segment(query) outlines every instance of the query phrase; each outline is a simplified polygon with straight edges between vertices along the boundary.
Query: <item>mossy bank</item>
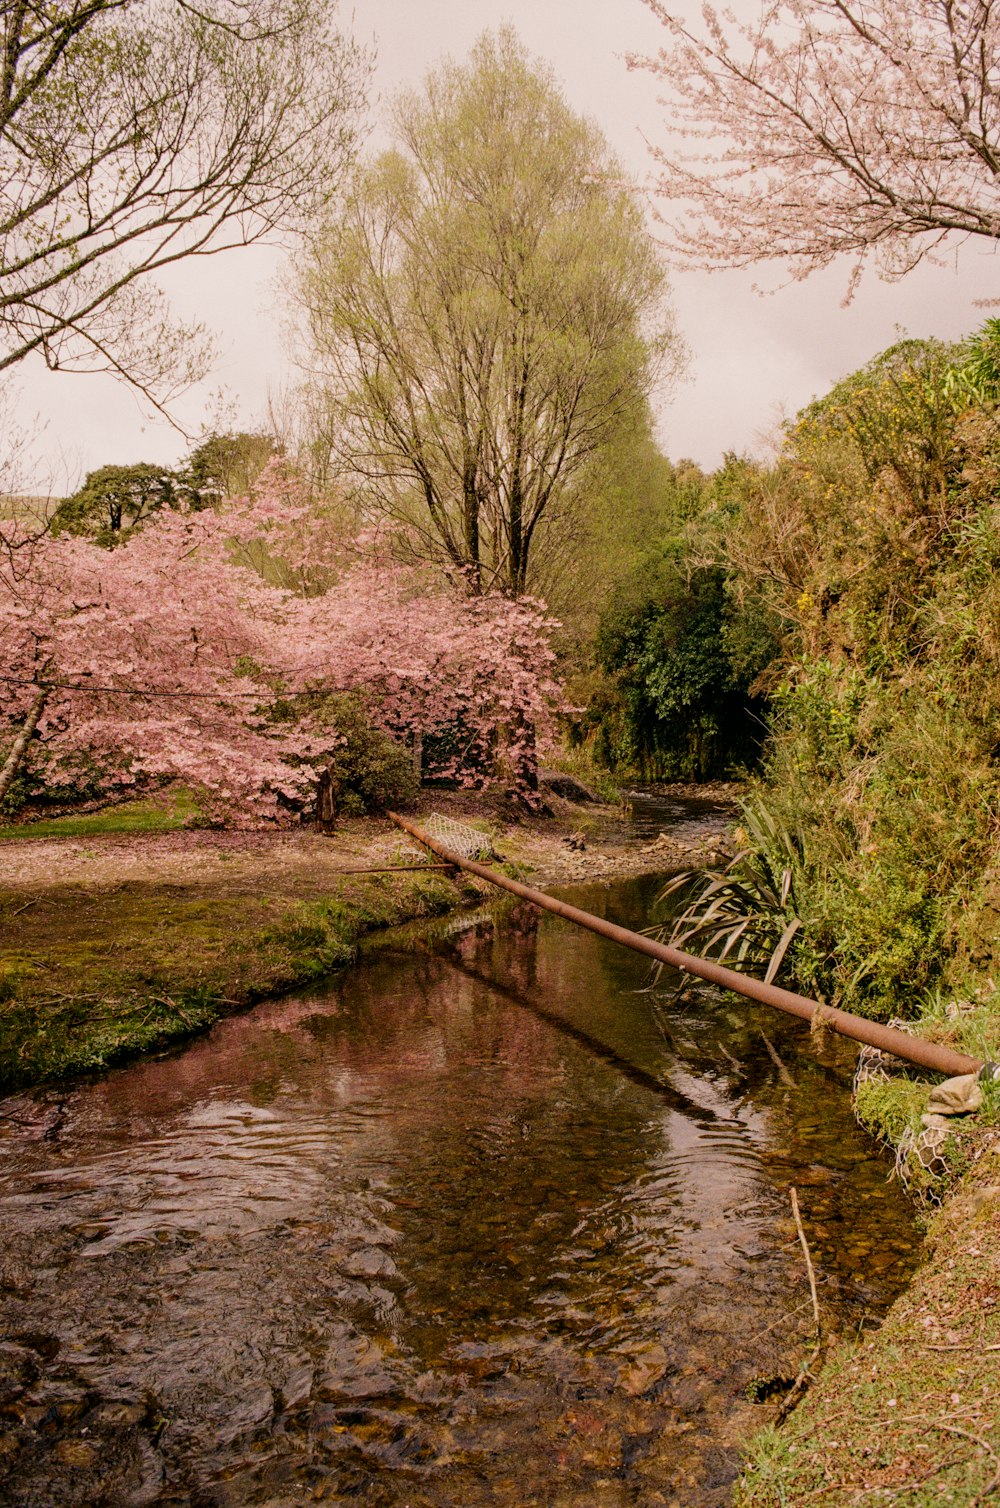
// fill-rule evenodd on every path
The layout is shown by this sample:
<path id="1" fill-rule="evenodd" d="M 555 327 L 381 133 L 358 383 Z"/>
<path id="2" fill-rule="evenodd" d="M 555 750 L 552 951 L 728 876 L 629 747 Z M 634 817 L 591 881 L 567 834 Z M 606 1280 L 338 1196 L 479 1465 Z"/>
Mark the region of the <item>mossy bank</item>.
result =
<path id="1" fill-rule="evenodd" d="M 346 877 L 307 900 L 287 894 L 219 893 L 211 885 L 194 888 L 141 884 L 97 889 L 53 888 L 31 899 L 19 890 L 0 894 L 3 949 L 0 958 L 0 1090 L 12 1090 L 39 1080 L 108 1067 L 204 1029 L 221 1015 L 282 991 L 303 987 L 351 960 L 359 937 L 376 929 L 451 910 L 468 898 L 467 888 L 438 871 Z"/>

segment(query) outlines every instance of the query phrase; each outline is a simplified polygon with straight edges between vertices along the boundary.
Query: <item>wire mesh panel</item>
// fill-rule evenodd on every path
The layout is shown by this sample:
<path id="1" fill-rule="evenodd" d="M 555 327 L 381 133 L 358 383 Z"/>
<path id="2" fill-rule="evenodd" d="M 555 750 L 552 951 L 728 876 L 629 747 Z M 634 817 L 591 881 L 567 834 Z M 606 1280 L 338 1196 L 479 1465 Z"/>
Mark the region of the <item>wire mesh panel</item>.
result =
<path id="1" fill-rule="evenodd" d="M 438 813 L 432 813 L 421 825 L 427 835 L 460 857 L 469 860 L 487 861 L 495 856 L 489 836 L 471 826 Z"/>
<path id="2" fill-rule="evenodd" d="M 912 1066 L 903 1059 L 863 1042 L 858 1058 L 854 1078 L 853 1089 L 855 1094 L 862 1085 L 873 1080 L 885 1082 L 900 1072 L 912 1071 Z M 895 1017 L 888 1024 L 893 1028 L 913 1035 L 912 1023 Z"/>

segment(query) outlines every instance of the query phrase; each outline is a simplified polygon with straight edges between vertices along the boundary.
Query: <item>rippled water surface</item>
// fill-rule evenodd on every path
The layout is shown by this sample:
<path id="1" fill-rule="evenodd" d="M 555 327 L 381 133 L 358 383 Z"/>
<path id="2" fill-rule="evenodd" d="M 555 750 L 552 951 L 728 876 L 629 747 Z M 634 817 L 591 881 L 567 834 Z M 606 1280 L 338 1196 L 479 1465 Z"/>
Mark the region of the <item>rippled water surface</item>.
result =
<path id="1" fill-rule="evenodd" d="M 93 1084 L 0 1103 L 0 1501 L 23 1508 L 87 1505 L 463 1505 L 712 1505 L 730 1501 L 739 1432 L 768 1414 L 746 1400 L 757 1381 L 795 1371 L 809 1324 L 808 1290 L 787 1193 L 797 1185 L 830 1328 L 852 1328 L 883 1309 L 911 1271 L 917 1242 L 908 1208 L 849 1114 L 850 1048 L 814 1048 L 801 1025 L 698 988 L 681 998 L 647 992 L 644 961 L 565 924 L 518 911 L 462 931 L 410 932 L 312 997 L 284 1000 L 222 1023 L 183 1053 L 112 1074 Z M 634 883 L 572 891 L 574 902 L 634 925 L 645 922 L 653 886 Z"/>
<path id="2" fill-rule="evenodd" d="M 714 798 L 693 798 L 688 795 L 667 795 L 637 788 L 626 790 L 622 795 L 623 821 L 610 827 L 606 835 L 611 840 L 629 844 L 654 840 L 663 832 L 680 841 L 701 839 L 709 833 L 722 832 L 733 815 L 733 804 Z"/>

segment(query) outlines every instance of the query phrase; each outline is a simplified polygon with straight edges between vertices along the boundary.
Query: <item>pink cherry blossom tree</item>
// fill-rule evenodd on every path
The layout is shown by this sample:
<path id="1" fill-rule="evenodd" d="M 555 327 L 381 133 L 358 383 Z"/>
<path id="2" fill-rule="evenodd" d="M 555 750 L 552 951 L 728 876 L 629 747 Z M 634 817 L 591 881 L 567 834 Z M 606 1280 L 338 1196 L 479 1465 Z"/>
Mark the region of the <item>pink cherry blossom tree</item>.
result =
<path id="1" fill-rule="evenodd" d="M 558 698 L 545 613 L 538 603 L 491 597 L 458 600 L 428 589 L 417 573 L 369 552 L 346 552 L 319 516 L 298 502 L 294 485 L 274 470 L 255 498 L 222 512 L 158 513 L 125 543 L 112 550 L 67 534 L 12 542 L 0 557 L 0 660 L 9 743 L 0 778 L 1 800 L 30 747 L 44 749 L 46 782 L 54 787 L 78 783 L 82 766 L 94 782 L 115 789 L 153 778 L 176 777 L 205 789 L 217 808 L 246 821 L 287 820 L 309 806 L 339 734 L 328 713 L 332 694 L 361 692 L 374 722 L 399 740 L 447 732 L 439 773 L 464 781 L 503 781 L 519 790 L 530 788 L 535 730 L 546 736 Z"/>
<path id="2" fill-rule="evenodd" d="M 686 266 L 738 267 L 775 260 L 789 263 L 796 277 L 824 267 L 843 253 L 855 258 L 851 289 L 868 260 L 887 278 L 898 279 L 952 236 L 1000 240 L 1000 9 L 989 0 L 765 0 L 753 25 L 705 5 L 702 28 L 693 27 L 672 0 L 645 0 L 669 35 L 657 57 L 630 57 L 630 66 L 648 69 L 661 81 L 675 143 L 654 148 L 669 240 Z"/>

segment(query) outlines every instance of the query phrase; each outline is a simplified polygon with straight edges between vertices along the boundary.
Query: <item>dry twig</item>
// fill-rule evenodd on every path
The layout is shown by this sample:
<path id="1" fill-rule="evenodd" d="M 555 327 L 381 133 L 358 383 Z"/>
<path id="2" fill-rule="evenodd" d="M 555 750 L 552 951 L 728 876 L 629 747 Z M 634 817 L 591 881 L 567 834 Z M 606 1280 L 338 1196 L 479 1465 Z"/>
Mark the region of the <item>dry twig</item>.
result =
<path id="1" fill-rule="evenodd" d="M 815 1272 L 798 1205 L 797 1191 L 793 1186 L 790 1190 L 791 1205 L 800 1243 L 804 1253 L 816 1330 L 816 1339 L 814 1347 L 803 1363 L 796 1379 L 777 1412 L 775 1423 L 781 1423 L 796 1405 L 812 1379 L 812 1371 L 823 1349 L 822 1329 Z"/>
<path id="2" fill-rule="evenodd" d="M 817 1340 L 821 1334 L 821 1322 L 815 1273 L 810 1251 L 800 1215 L 796 1188 L 792 1187 L 790 1191 L 791 1204 L 800 1242 L 804 1253 L 816 1326 Z"/>

